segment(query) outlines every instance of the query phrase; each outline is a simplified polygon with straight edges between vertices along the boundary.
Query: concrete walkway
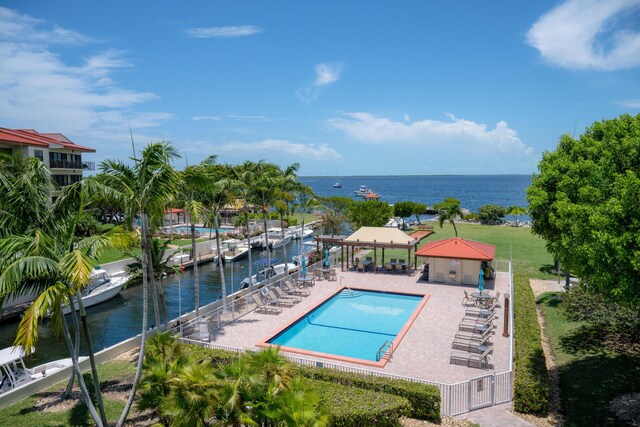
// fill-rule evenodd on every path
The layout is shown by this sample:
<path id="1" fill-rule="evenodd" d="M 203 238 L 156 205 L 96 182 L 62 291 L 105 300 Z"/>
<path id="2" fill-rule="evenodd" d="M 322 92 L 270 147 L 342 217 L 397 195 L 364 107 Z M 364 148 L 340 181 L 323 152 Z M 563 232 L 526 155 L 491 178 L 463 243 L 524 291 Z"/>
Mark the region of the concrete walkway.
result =
<path id="1" fill-rule="evenodd" d="M 457 416 L 458 419 L 466 419 L 475 423 L 483 427 L 502 427 L 506 426 L 513 427 L 523 427 L 534 426 L 532 424 L 519 417 L 512 412 L 512 407 L 510 403 L 506 403 L 485 408 Z"/>

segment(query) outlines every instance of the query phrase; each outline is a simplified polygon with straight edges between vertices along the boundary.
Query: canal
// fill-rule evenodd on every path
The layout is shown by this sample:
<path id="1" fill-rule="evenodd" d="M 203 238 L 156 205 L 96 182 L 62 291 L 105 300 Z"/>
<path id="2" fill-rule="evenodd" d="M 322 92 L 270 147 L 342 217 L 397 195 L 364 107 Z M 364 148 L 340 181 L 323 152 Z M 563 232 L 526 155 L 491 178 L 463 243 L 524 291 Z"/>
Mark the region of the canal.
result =
<path id="1" fill-rule="evenodd" d="M 87 309 L 91 335 L 94 349 L 96 352 L 139 334 L 141 330 L 142 310 L 142 286 L 135 286 L 121 291 L 117 296 L 108 301 Z M 168 276 L 162 279 L 169 319 L 177 318 L 181 310 L 182 314 L 194 310 L 194 274 L 191 268 L 182 273 Z M 26 363 L 31 366 L 50 361 L 69 357 L 69 352 L 63 337 L 58 338 L 49 327 L 49 322 L 45 321 L 39 328 L 39 337 L 35 353 Z M 221 298 L 222 291 L 220 270 L 215 262 L 199 265 L 200 307 Z M 248 274 L 248 257 L 232 263 L 227 263 L 224 267 L 225 282 L 228 294 L 238 290 L 241 282 Z M 13 344 L 20 318 L 0 323 L 0 348 L 6 348 Z M 292 241 L 286 247 L 288 259 L 298 254 L 301 241 Z M 271 257 L 284 261 L 284 247 L 271 251 Z M 265 257 L 267 252 L 255 249 L 252 252 L 252 260 Z M 149 300 L 148 325 L 155 324 L 151 300 Z M 82 353 L 86 355 L 86 347 L 83 341 Z M 253 274 L 257 271 L 254 265 Z"/>

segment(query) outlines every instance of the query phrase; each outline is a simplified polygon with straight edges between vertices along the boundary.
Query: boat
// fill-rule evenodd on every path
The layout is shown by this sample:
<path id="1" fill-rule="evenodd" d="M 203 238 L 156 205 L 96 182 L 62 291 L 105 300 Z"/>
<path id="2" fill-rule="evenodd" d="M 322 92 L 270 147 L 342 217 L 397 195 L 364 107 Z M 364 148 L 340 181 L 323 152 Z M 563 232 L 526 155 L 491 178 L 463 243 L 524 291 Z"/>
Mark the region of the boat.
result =
<path id="1" fill-rule="evenodd" d="M 304 229 L 300 226 L 292 226 L 287 229 L 289 234 L 291 234 L 293 239 L 297 240 L 301 239 L 305 239 L 313 234 L 313 229 L 309 227 L 305 226 Z"/>
<path id="2" fill-rule="evenodd" d="M 335 181 L 333 185 L 333 188 L 338 189 L 342 188 L 342 185 L 338 179 L 337 172 L 336 173 L 336 177 Z"/>
<path id="3" fill-rule="evenodd" d="M 280 263 L 280 259 L 271 259 L 268 267 L 266 258 L 262 258 L 257 260 L 253 263 L 258 270 L 258 273 L 252 276 L 251 278 L 247 277 L 241 283 L 243 289 L 249 288 L 250 284 L 255 285 L 265 280 L 269 277 L 276 276 L 285 272 L 285 268 L 289 273 L 297 271 L 298 267 L 295 263 Z"/>
<path id="4" fill-rule="evenodd" d="M 273 250 L 274 249 L 284 246 L 292 240 L 293 236 L 285 230 L 284 239 L 282 233 L 282 229 L 277 227 L 268 228 L 267 232 L 269 243 L 269 248 Z M 266 239 L 263 241 L 266 242 Z"/>
<path id="5" fill-rule="evenodd" d="M 373 192 L 370 188 L 362 184 L 358 190 L 354 190 L 355 195 L 359 197 L 364 197 L 369 194 L 372 194 Z"/>
<path id="6" fill-rule="evenodd" d="M 224 262 L 232 262 L 244 257 L 248 255 L 249 250 L 248 246 L 244 245 L 239 245 L 236 243 L 228 243 L 226 249 L 222 251 L 222 254 Z"/>
<path id="7" fill-rule="evenodd" d="M 42 379 L 52 374 L 72 365 L 72 360 L 69 358 L 46 363 L 29 369 L 25 366 L 23 358 L 27 355 L 23 347 L 15 347 L 13 346 L 0 350 L 0 395 L 8 394 L 19 388 L 31 383 Z M 82 357 L 81 360 L 87 359 Z"/>
<path id="8" fill-rule="evenodd" d="M 93 269 L 89 285 L 82 291 L 82 301 L 85 308 L 87 308 L 104 302 L 116 296 L 120 291 L 128 279 L 124 272 L 122 271 L 110 275 L 103 269 Z M 69 306 L 66 305 L 62 307 L 63 314 L 69 314 L 71 311 Z M 77 301 L 74 297 L 74 306 L 77 311 L 78 309 Z"/>

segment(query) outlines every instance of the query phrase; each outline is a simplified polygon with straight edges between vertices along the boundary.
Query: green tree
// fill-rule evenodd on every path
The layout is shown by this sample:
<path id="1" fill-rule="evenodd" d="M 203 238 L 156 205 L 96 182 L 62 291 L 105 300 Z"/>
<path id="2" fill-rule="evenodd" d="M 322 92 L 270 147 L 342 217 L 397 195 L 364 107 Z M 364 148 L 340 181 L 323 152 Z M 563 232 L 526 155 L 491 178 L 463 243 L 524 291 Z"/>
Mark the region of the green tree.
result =
<path id="1" fill-rule="evenodd" d="M 297 179 L 297 172 L 300 166 L 298 163 L 295 163 L 284 169 L 278 168 L 273 182 L 275 187 L 276 192 L 274 205 L 278 213 L 280 221 L 281 236 L 284 241 L 285 237 L 284 214 L 289 215 L 290 211 L 289 207 L 295 200 L 295 193 L 301 186 Z M 288 258 L 286 244 L 283 248 L 285 263 L 285 272 L 288 273 Z"/>
<path id="2" fill-rule="evenodd" d="M 157 281 L 160 281 L 162 276 L 171 273 L 175 273 L 175 268 L 168 265 L 170 257 L 166 255 L 168 247 L 171 243 L 171 240 L 164 240 L 156 238 L 151 238 L 151 261 L 153 273 Z M 142 257 L 135 253 L 128 254 L 134 259 L 133 263 L 127 264 L 126 271 L 128 277 L 127 286 L 142 284 Z"/>
<path id="3" fill-rule="evenodd" d="M 501 206 L 493 204 L 483 205 L 484 206 L 479 207 L 478 212 L 478 218 L 481 224 L 490 225 L 498 225 L 503 223 L 503 219 L 507 212 L 505 208 Z"/>
<path id="4" fill-rule="evenodd" d="M 420 219 L 420 215 L 425 214 L 425 213 L 427 209 L 427 205 L 425 204 L 415 202 L 414 201 L 413 206 L 412 214 L 415 215 L 418 224 L 421 224 Z"/>
<path id="5" fill-rule="evenodd" d="M 547 250 L 567 268 L 588 284 L 590 288 L 622 304 L 638 302 L 640 298 L 640 169 L 638 158 L 640 151 L 640 115 L 632 116 L 626 114 L 614 119 L 596 122 L 577 139 L 563 134 L 555 151 L 544 153 L 527 193 L 530 215 L 533 220 L 533 232 L 546 240 Z"/>
<path id="6" fill-rule="evenodd" d="M 348 197 L 340 196 L 333 196 L 331 197 L 323 198 L 322 200 L 324 205 L 331 210 L 337 214 L 341 215 L 345 215 L 351 205 L 356 202 L 352 198 Z"/>
<path id="7" fill-rule="evenodd" d="M 375 200 L 364 200 L 352 203 L 347 212 L 347 217 L 353 228 L 357 229 L 364 226 L 377 227 L 381 227 L 385 225 L 393 215 L 393 208 L 388 203 Z"/>
<path id="8" fill-rule="evenodd" d="M 442 229 L 444 222 L 449 221 L 454 228 L 455 236 L 458 237 L 457 227 L 456 229 L 455 221 L 463 217 L 463 213 L 460 206 L 460 200 L 451 197 L 444 200 L 444 201 L 434 205 L 434 209 L 438 212 L 438 217 L 439 225 Z"/>
<path id="9" fill-rule="evenodd" d="M 515 223 L 516 227 L 519 226 L 519 217 L 527 214 L 527 210 L 525 207 L 515 206 L 510 206 L 507 210 L 506 214 L 509 215 L 513 215 L 515 219 Z"/>
<path id="10" fill-rule="evenodd" d="M 402 201 L 394 204 L 394 215 L 401 218 L 403 222 L 402 227 L 405 231 L 407 227 L 406 224 L 406 218 L 410 217 L 414 212 L 415 207 L 413 202 L 409 201 Z"/>
<path id="11" fill-rule="evenodd" d="M 150 144 L 142 151 L 141 156 L 132 158 L 134 166 L 129 166 L 119 161 L 109 160 L 102 162 L 101 169 L 104 174 L 103 181 L 118 193 L 125 202 L 127 218 L 135 218 L 139 213 L 143 272 L 143 287 L 142 330 L 137 369 L 133 381 L 132 389 L 117 425 L 118 427 L 123 425 L 135 397 L 137 384 L 140 377 L 145 350 L 147 326 L 148 298 L 148 284 L 151 280 L 155 315 L 158 328 L 161 324 L 159 318 L 159 311 L 150 254 L 151 246 L 150 241 L 151 235 L 150 218 L 159 220 L 163 214 L 166 201 L 172 199 L 180 187 L 180 177 L 171 164 L 173 160 L 179 157 L 174 147 L 164 141 Z"/>

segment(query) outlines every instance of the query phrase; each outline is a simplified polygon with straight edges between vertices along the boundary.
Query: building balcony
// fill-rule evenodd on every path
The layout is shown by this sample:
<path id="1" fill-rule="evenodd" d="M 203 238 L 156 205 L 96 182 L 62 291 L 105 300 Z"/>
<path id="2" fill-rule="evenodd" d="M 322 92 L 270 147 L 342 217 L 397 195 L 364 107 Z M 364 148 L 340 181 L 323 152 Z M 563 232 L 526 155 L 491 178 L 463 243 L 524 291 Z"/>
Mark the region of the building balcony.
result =
<path id="1" fill-rule="evenodd" d="M 50 160 L 50 168 L 53 169 L 83 169 L 83 163 L 85 162 L 77 161 L 54 160 Z"/>
<path id="2" fill-rule="evenodd" d="M 82 161 L 82 169 L 85 170 L 94 171 L 95 169 L 95 162 L 86 161 Z"/>

